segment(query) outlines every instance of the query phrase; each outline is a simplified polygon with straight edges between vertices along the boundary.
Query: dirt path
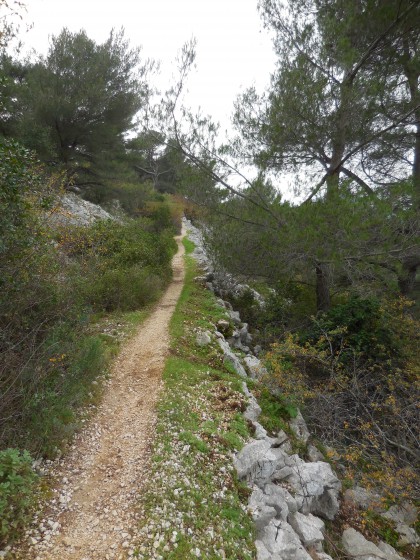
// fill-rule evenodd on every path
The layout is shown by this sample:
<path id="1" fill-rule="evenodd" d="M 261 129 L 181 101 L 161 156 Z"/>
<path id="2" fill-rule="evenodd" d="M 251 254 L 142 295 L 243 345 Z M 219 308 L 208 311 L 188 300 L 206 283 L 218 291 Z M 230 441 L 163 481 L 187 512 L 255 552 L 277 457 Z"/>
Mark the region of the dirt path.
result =
<path id="1" fill-rule="evenodd" d="M 169 343 L 168 324 L 182 289 L 184 274 L 183 255 L 184 251 L 180 235 L 177 239 L 179 250 L 173 261 L 174 279 L 152 314 L 141 327 L 136 335 L 124 348 L 115 364 L 112 376 L 97 414 L 88 429 L 79 435 L 72 450 L 58 470 L 61 487 L 57 489 L 49 514 L 39 521 L 41 529 L 30 538 L 32 543 L 29 552 L 20 558 L 43 560 L 94 560 L 123 559 L 133 555 L 132 543 L 136 526 L 136 504 L 139 492 L 146 477 L 150 443 L 153 439 L 155 420 L 155 408 L 161 384 L 161 376 Z"/>

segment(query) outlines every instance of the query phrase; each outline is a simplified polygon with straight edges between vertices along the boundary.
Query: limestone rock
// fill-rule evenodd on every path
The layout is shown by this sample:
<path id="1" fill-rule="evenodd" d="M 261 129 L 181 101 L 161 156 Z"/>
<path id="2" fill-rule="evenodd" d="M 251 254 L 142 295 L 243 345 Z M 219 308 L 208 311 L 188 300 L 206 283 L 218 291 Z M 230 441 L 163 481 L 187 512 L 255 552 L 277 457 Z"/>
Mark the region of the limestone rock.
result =
<path id="1" fill-rule="evenodd" d="M 404 504 L 398 505 L 394 505 L 389 508 L 382 516 L 396 523 L 401 523 L 409 525 L 412 525 L 416 522 L 418 514 L 417 509 L 414 505 L 407 502 L 402 503 Z"/>
<path id="2" fill-rule="evenodd" d="M 241 321 L 239 312 L 230 310 L 228 310 L 228 313 L 230 318 L 233 322 L 234 324 L 238 326 L 241 325 Z"/>
<path id="3" fill-rule="evenodd" d="M 251 495 L 250 496 L 248 502 L 249 507 L 251 508 L 255 508 L 264 505 L 266 505 L 264 499 L 264 492 L 257 486 L 253 486 Z"/>
<path id="4" fill-rule="evenodd" d="M 250 443 L 243 448 L 234 459 L 234 465 L 237 471 L 239 479 L 246 480 L 250 483 L 254 483 L 262 487 L 269 479 L 275 470 L 278 459 L 276 455 L 271 448 L 270 443 L 265 440 L 257 440 Z"/>
<path id="5" fill-rule="evenodd" d="M 310 433 L 308 429 L 305 421 L 299 409 L 296 417 L 290 420 L 289 425 L 292 430 L 296 436 L 299 440 L 306 444 L 310 436 Z"/>
<path id="6" fill-rule="evenodd" d="M 242 344 L 247 345 L 251 344 L 252 340 L 252 336 L 250 334 L 248 330 L 248 324 L 244 322 L 242 327 L 239 331 L 240 339 L 242 343 Z"/>
<path id="7" fill-rule="evenodd" d="M 204 331 L 206 332 L 199 332 L 196 336 L 196 344 L 201 347 L 202 347 L 206 346 L 211 343 L 211 337 L 209 331 Z"/>
<path id="8" fill-rule="evenodd" d="M 265 439 L 271 439 L 272 438 L 268 438 L 268 436 L 267 432 L 259 422 L 255 421 L 253 423 L 255 430 L 254 438 L 258 440 Z"/>
<path id="9" fill-rule="evenodd" d="M 288 490 L 280 486 L 270 483 L 269 483 L 264 486 L 264 503 L 267 505 L 275 508 L 279 517 L 284 520 L 287 520 L 288 514 L 297 512 L 297 504 L 295 499 L 288 491 Z"/>
<path id="10" fill-rule="evenodd" d="M 338 499 L 338 491 L 335 489 L 325 489 L 322 495 L 315 496 L 310 506 L 310 511 L 315 514 L 325 519 L 332 520 L 334 519 L 338 512 L 340 507 L 340 503 Z"/>
<path id="11" fill-rule="evenodd" d="M 271 560 L 272 556 L 268 551 L 262 541 L 258 540 L 255 543 L 257 554 L 257 560 Z"/>
<path id="12" fill-rule="evenodd" d="M 276 511 L 273 507 L 262 505 L 255 508 L 251 509 L 251 516 L 255 526 L 257 533 L 257 537 L 261 533 L 266 526 L 270 523 L 271 519 L 276 518 Z"/>
<path id="13" fill-rule="evenodd" d="M 416 546 L 420 544 L 420 539 L 417 533 L 414 529 L 403 523 L 398 523 L 395 528 L 397 532 L 400 536 L 398 543 L 400 546 L 411 545 L 416 545 Z"/>
<path id="14" fill-rule="evenodd" d="M 271 553 L 273 560 L 311 560 L 310 556 L 301 543 L 299 538 L 293 530 L 291 526 L 285 521 L 279 520 L 271 520 L 268 526 L 266 526 L 262 532 L 260 539 L 269 553 Z"/>
<path id="15" fill-rule="evenodd" d="M 328 463 L 320 462 L 306 463 L 296 455 L 292 455 L 286 462 L 286 466 L 293 471 L 287 475 L 287 471 L 276 472 L 276 476 L 283 474 L 283 478 L 294 488 L 296 493 L 295 498 L 297 500 L 299 509 L 303 514 L 312 513 L 326 519 L 333 520 L 339 509 L 338 494 L 341 488 L 341 484 Z"/>
<path id="16" fill-rule="evenodd" d="M 239 359 L 232 351 L 226 341 L 219 338 L 217 341 L 223 352 L 224 356 L 224 362 L 230 364 L 239 375 L 243 377 L 247 377 L 246 372 Z"/>
<path id="17" fill-rule="evenodd" d="M 325 530 L 325 525 L 323 521 L 317 517 L 313 516 L 312 514 L 304 515 L 298 512 L 289 515 L 288 522 L 300 538 L 302 542 L 305 546 L 318 546 L 324 539 L 323 531 Z"/>
<path id="18" fill-rule="evenodd" d="M 352 502 L 361 508 L 365 510 L 376 505 L 380 505 L 380 496 L 371 492 L 360 486 L 356 486 L 345 491 L 344 496 L 344 500 L 348 502 Z"/>
<path id="19" fill-rule="evenodd" d="M 240 335 L 240 331 L 236 329 L 233 332 L 232 336 L 228 339 L 228 341 L 231 347 L 238 349 L 244 352 L 249 352 L 249 347 L 243 344 L 243 342 Z"/>
<path id="20" fill-rule="evenodd" d="M 260 378 L 268 374 L 267 369 L 263 365 L 261 361 L 256 356 L 249 355 L 244 358 L 244 362 L 249 371 L 251 379 L 262 379 Z"/>
<path id="21" fill-rule="evenodd" d="M 248 387 L 245 381 L 243 381 L 242 384 L 242 389 L 245 396 L 249 398 L 253 396 L 252 395 L 248 388 Z"/>
<path id="22" fill-rule="evenodd" d="M 307 453 L 308 457 L 311 462 L 324 461 L 324 457 L 322 453 L 313 445 L 309 444 L 307 447 Z"/>
<path id="23" fill-rule="evenodd" d="M 52 213 L 48 218 L 51 222 L 61 224 L 69 224 L 79 226 L 86 226 L 91 224 L 98 220 L 107 220 L 120 221 L 107 212 L 101 207 L 85 200 L 73 193 L 68 193 L 62 197 L 60 204 L 62 211 Z"/>
<path id="24" fill-rule="evenodd" d="M 289 454 L 293 453 L 292 452 L 292 446 L 288 435 L 282 430 L 280 430 L 277 435 L 272 444 L 272 448 L 276 448 L 280 447 L 283 451 Z"/>
<path id="25" fill-rule="evenodd" d="M 343 532 L 342 539 L 342 544 L 345 551 L 351 558 L 357 558 L 358 560 L 387 559 L 386 553 L 381 550 L 373 543 L 369 541 L 359 532 L 352 528 L 348 528 Z"/>
<path id="26" fill-rule="evenodd" d="M 289 437 L 283 430 L 280 430 L 278 433 L 276 439 L 275 437 L 275 442 L 273 445 L 273 447 L 279 447 L 287 441 L 288 441 Z"/>
<path id="27" fill-rule="evenodd" d="M 253 395 L 252 394 L 249 398 L 248 405 L 244 413 L 245 420 L 246 419 L 252 421 L 256 421 L 260 415 L 262 411 L 262 410 L 257 401 Z"/>
<path id="28" fill-rule="evenodd" d="M 386 554 L 387 560 L 404 560 L 397 552 L 392 546 L 382 541 L 380 541 L 378 545 L 379 549 Z"/>

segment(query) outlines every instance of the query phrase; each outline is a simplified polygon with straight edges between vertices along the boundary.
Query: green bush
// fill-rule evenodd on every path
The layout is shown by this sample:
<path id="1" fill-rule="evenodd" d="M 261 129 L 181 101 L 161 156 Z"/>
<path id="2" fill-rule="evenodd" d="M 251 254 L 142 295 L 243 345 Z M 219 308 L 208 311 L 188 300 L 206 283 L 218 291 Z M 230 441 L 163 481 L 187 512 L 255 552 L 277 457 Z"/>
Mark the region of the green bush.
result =
<path id="1" fill-rule="evenodd" d="M 106 373 L 107 357 L 106 343 L 96 336 L 87 336 L 83 333 L 78 333 L 75 325 L 64 324 L 53 330 L 44 344 L 43 376 L 37 375 L 33 367 L 27 372 L 27 384 L 36 383 L 35 390 L 26 393 L 22 413 L 22 420 L 25 436 L 21 443 L 35 453 L 54 458 L 58 449 L 62 448 L 63 444 L 69 441 L 79 426 L 76 412 L 77 408 L 92 401 L 95 390 L 98 390 L 98 385 L 92 385 L 92 381 Z"/>
<path id="2" fill-rule="evenodd" d="M 260 307 L 258 303 L 255 299 L 253 292 L 249 289 L 246 289 L 239 295 L 230 298 L 230 302 L 235 310 L 239 311 L 241 317 L 243 321 L 254 325 L 258 324 L 261 315 L 262 315 Z"/>
<path id="3" fill-rule="evenodd" d="M 156 300 L 160 292 L 171 278 L 171 259 L 177 248 L 172 236 L 167 230 L 160 233 L 154 233 L 146 229 L 148 223 L 143 220 L 130 220 L 123 224 L 111 222 L 99 222 L 88 228 L 71 228 L 62 233 L 61 243 L 67 254 L 79 264 L 79 277 L 80 293 L 85 302 L 96 310 L 121 310 L 125 311 L 138 309 Z"/>
<path id="4" fill-rule="evenodd" d="M 249 318 L 251 325 L 258 329 L 259 334 L 257 338 L 258 342 L 266 346 L 282 338 L 288 330 L 294 331 L 309 323 L 308 315 L 316 312 L 316 306 L 312 291 L 306 286 L 295 283 L 283 282 L 278 282 L 269 292 L 265 298 L 265 305 L 263 309 L 259 309 L 255 304 L 251 306 L 251 311 L 254 315 Z"/>
<path id="5" fill-rule="evenodd" d="M 138 216 L 145 206 L 147 202 L 153 194 L 153 190 L 149 183 L 141 183 L 132 180 L 118 181 L 113 180 L 110 184 L 95 185 L 83 189 L 83 197 L 87 200 L 95 204 L 99 204 L 104 207 L 111 209 L 117 200 L 125 213 L 129 216 L 134 217 Z"/>
<path id="6" fill-rule="evenodd" d="M 36 487 L 37 476 L 31 468 L 32 461 L 28 451 L 21 452 L 16 449 L 7 449 L 0 452 L 0 544 L 9 542 L 18 536 L 25 524 L 30 518 L 30 511 L 34 504 L 34 491 Z"/>
<path id="7" fill-rule="evenodd" d="M 275 433 L 284 428 L 287 421 L 291 418 L 295 418 L 297 414 L 297 407 L 281 395 L 275 396 L 265 387 L 261 389 L 261 390 L 258 396 L 258 401 L 262 409 L 260 420 L 261 424 L 270 432 Z"/>
<path id="8" fill-rule="evenodd" d="M 89 303 L 96 309 L 100 309 L 108 311 L 116 310 L 125 311 L 136 310 L 156 301 L 161 291 L 165 284 L 165 280 L 149 267 L 143 268 L 137 266 L 133 266 L 126 269 L 122 268 L 105 270 L 101 275 L 87 282 L 85 286 L 85 295 Z"/>
<path id="9" fill-rule="evenodd" d="M 397 357 L 399 353 L 397 338 L 392 331 L 392 320 L 376 298 L 362 298 L 358 296 L 352 296 L 345 302 L 335 306 L 328 312 L 313 320 L 310 328 L 301 336 L 301 342 L 308 342 L 312 344 L 319 343 L 320 339 L 325 339 L 325 345 L 331 344 L 334 352 L 342 349 L 341 355 L 343 361 L 350 358 L 356 353 L 360 356 L 370 361 L 383 361 L 393 357 Z"/>

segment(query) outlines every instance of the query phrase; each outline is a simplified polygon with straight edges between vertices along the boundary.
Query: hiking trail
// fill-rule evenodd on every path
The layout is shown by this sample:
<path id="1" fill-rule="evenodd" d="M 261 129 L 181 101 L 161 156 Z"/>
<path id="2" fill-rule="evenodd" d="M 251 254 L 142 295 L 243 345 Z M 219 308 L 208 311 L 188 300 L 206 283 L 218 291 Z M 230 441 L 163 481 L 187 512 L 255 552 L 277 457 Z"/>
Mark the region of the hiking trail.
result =
<path id="1" fill-rule="evenodd" d="M 123 348 L 113 365 L 111 377 L 105 388 L 102 400 L 94 417 L 89 421 L 89 426 L 76 436 L 70 452 L 53 470 L 53 475 L 60 481 L 40 523 L 42 539 L 30 538 L 29 552 L 17 554 L 17 558 L 31 558 L 39 560 L 117 560 L 133 556 L 137 522 L 136 507 L 141 489 L 147 477 L 148 465 L 156 418 L 156 405 L 162 385 L 161 377 L 169 347 L 169 322 L 183 287 L 184 275 L 184 248 L 181 240 L 185 232 L 184 227 L 182 234 L 176 238 L 179 250 L 172 260 L 173 280 L 149 317 L 139 328 L 137 333 Z"/>

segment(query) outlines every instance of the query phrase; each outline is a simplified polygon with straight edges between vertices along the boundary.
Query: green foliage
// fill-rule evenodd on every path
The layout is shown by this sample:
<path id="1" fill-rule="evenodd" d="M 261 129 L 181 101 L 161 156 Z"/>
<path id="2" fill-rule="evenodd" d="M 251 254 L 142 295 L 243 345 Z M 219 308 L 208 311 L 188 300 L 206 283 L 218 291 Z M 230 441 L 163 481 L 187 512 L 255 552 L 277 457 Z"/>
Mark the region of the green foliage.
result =
<path id="1" fill-rule="evenodd" d="M 191 432 L 186 431 L 180 433 L 179 437 L 181 441 L 185 442 L 191 446 L 199 452 L 208 454 L 211 451 L 208 445 L 198 437 L 192 434 Z"/>
<path id="2" fill-rule="evenodd" d="M 104 44 L 97 44 L 82 31 L 74 33 L 64 28 L 59 35 L 52 37 L 47 57 L 39 57 L 35 63 L 27 62 L 23 79 L 17 82 L 21 86 L 16 89 L 9 133 L 18 138 L 27 146 L 35 150 L 43 160 L 63 164 L 72 180 L 80 184 L 103 184 L 104 176 L 125 152 L 123 136 L 133 125 L 133 117 L 143 104 L 147 89 L 144 79 L 149 63 L 141 63 L 139 49 L 131 49 L 122 31 L 112 31 Z"/>
<path id="3" fill-rule="evenodd" d="M 64 251 L 78 262 L 82 275 L 79 281 L 82 298 L 96 310 L 133 310 L 153 302 L 171 277 L 171 259 L 175 251 L 176 245 L 169 230 L 161 230 L 162 223 L 157 224 L 153 221 L 130 220 L 122 224 L 111 222 L 99 222 L 88 228 L 73 227 L 63 230 L 58 241 Z"/>
<path id="4" fill-rule="evenodd" d="M 0 224 L 0 253 L 4 258 L 5 254 L 17 256 L 18 252 L 28 245 L 31 241 L 29 237 L 29 229 L 32 225 L 29 206 L 26 196 L 31 187 L 36 188 L 36 179 L 31 168 L 34 164 L 34 160 L 32 154 L 16 142 L 0 139 L 0 210 L 2 218 Z"/>
<path id="5" fill-rule="evenodd" d="M 164 280 L 150 268 L 144 268 L 132 266 L 128 269 L 122 268 L 107 270 L 99 277 L 87 282 L 84 288 L 84 293 L 87 301 L 97 310 L 114 311 L 112 310 L 128 311 L 137 309 L 155 302 L 165 284 Z"/>
<path id="6" fill-rule="evenodd" d="M 305 405 L 306 419 L 310 422 L 312 432 L 341 452 L 348 466 L 347 478 L 352 479 L 357 471 L 364 480 L 364 484 L 381 486 L 392 499 L 408 498 L 420 479 L 414 461 L 418 444 L 415 427 L 419 421 L 418 410 L 415 404 L 418 400 L 420 390 L 418 361 L 415 356 L 418 343 L 418 323 L 406 312 L 407 302 L 403 300 L 388 300 L 380 303 L 375 298 L 348 297 L 325 314 L 312 319 L 312 325 L 295 334 L 288 333 L 281 341 L 273 345 L 267 356 L 272 382 L 277 384 L 282 395 Z"/>
<path id="7" fill-rule="evenodd" d="M 230 298 L 233 308 L 239 312 L 242 319 L 245 322 L 255 325 L 260 314 L 260 309 L 258 304 L 255 300 L 253 293 L 250 289 L 244 291 L 239 295 Z"/>
<path id="8" fill-rule="evenodd" d="M 362 355 L 371 361 L 385 360 L 398 355 L 398 342 L 392 330 L 391 319 L 379 302 L 376 298 L 363 298 L 359 296 L 352 296 L 343 303 L 337 305 L 318 318 L 312 320 L 312 325 L 301 337 L 302 343 L 317 344 L 321 337 L 325 339 L 324 347 L 331 343 L 333 352 L 343 351 L 340 359 L 345 360 L 350 357 L 348 353 Z"/>
<path id="9" fill-rule="evenodd" d="M 399 549 L 398 541 L 400 540 L 400 536 L 395 529 L 393 523 L 378 513 L 370 509 L 362 513 L 366 531 L 372 531 L 380 537 L 385 542 L 395 548 Z"/>
<path id="10" fill-rule="evenodd" d="M 267 347 L 274 342 L 282 339 L 287 332 L 297 329 L 302 329 L 310 320 L 308 316 L 311 313 L 315 314 L 316 310 L 315 294 L 310 286 L 304 285 L 297 282 L 280 282 L 276 283 L 274 287 L 269 290 L 265 298 L 265 304 L 263 308 L 259 309 L 255 315 L 255 320 L 250 324 L 258 331 L 254 338 L 265 347 Z"/>
<path id="11" fill-rule="evenodd" d="M 19 535 L 26 522 L 30 520 L 30 512 L 34 505 L 34 494 L 36 486 L 37 477 L 32 468 L 32 460 L 28 452 L 21 452 L 17 449 L 7 449 L 0 452 L 0 545 L 11 541 Z"/>
<path id="12" fill-rule="evenodd" d="M 94 403 L 100 389 L 100 384 L 106 372 L 112 347 L 98 336 L 80 336 L 69 324 L 54 328 L 44 345 L 48 358 L 43 365 L 47 372 L 39 379 L 31 367 L 26 374 L 28 384 L 36 382 L 36 392 L 26 392 L 24 407 L 22 414 L 26 434 L 20 443 L 34 452 L 52 458 L 70 441 L 74 433 L 79 427 L 78 408 Z"/>
<path id="13" fill-rule="evenodd" d="M 50 228 L 47 216 L 61 189 L 61 177 L 49 176 L 30 152 L 15 142 L 3 140 L 0 145 L 0 209 L 2 214 L 0 252 L 0 384 L 3 390 L 0 405 L 1 446 L 25 447 L 34 453 L 54 457 L 79 426 L 77 408 L 95 401 L 100 385 L 100 376 L 106 373 L 109 360 L 117 344 L 112 337 L 97 336 L 91 325 L 92 311 L 115 310 L 137 310 L 154 302 L 171 277 L 170 261 L 176 247 L 170 228 L 162 230 L 168 220 L 156 224 L 153 218 L 120 222 L 98 223 L 86 228 L 64 227 L 60 230 Z"/>
<path id="14" fill-rule="evenodd" d="M 271 433 L 275 433 L 287 426 L 287 421 L 291 418 L 295 418 L 297 414 L 297 408 L 292 403 L 282 396 L 276 396 L 272 394 L 268 388 L 263 387 L 259 392 L 258 397 L 259 406 L 260 404 L 262 411 L 259 422 Z"/>
<path id="15" fill-rule="evenodd" d="M 189 255 L 193 252 L 195 248 L 195 244 L 186 237 L 183 240 L 183 242 L 185 249 L 187 255 Z"/>

